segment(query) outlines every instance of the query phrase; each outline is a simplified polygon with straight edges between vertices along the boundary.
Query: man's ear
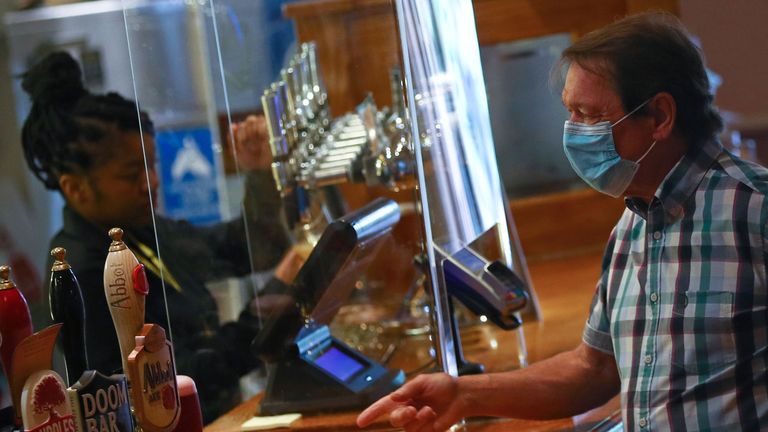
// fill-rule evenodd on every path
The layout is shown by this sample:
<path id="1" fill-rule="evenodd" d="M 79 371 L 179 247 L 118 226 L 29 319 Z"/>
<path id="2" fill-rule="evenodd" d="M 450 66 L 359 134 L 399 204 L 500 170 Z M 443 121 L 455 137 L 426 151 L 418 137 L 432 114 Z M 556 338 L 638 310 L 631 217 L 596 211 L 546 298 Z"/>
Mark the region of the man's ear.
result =
<path id="1" fill-rule="evenodd" d="M 87 180 L 82 176 L 75 174 L 62 174 L 59 178 L 59 187 L 67 202 L 71 203 L 78 206 L 86 202 L 90 199 L 90 189 Z"/>
<path id="2" fill-rule="evenodd" d="M 666 92 L 662 92 L 655 95 L 649 103 L 649 109 L 654 120 L 654 126 L 653 139 L 658 141 L 667 139 L 672 133 L 674 129 L 676 117 L 676 103 L 674 97 L 670 94 Z"/>

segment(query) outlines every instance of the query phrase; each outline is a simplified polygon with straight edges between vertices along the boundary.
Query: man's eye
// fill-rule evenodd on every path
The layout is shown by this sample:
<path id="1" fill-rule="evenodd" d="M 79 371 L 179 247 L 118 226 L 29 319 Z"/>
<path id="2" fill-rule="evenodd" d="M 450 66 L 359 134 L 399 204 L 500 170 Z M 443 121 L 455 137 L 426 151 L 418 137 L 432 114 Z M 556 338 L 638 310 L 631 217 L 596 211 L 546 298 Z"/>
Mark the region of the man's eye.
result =
<path id="1" fill-rule="evenodd" d="M 601 116 L 582 113 L 581 112 L 580 116 L 586 124 L 587 123 L 591 124 L 599 122 Z"/>

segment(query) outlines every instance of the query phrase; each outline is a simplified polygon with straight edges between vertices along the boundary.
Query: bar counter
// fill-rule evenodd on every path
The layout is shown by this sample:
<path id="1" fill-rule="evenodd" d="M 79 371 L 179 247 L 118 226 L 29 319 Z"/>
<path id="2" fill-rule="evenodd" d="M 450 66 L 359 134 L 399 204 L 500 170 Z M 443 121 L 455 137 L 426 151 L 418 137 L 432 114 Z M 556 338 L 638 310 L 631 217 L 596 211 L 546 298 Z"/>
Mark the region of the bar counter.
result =
<path id="1" fill-rule="evenodd" d="M 534 362 L 575 347 L 579 342 L 599 273 L 601 253 L 588 254 L 530 263 L 529 268 L 535 289 L 539 297 L 543 320 L 524 324 L 529 360 Z M 534 421 L 511 419 L 468 419 L 466 430 L 479 432 L 528 431 L 608 430 L 620 423 L 619 400 L 615 398 L 604 406 L 576 417 L 549 421 Z M 513 332 L 505 332 L 483 325 L 485 332 L 496 339 L 498 348 L 491 351 L 487 350 L 477 353 L 467 349 L 467 359 L 484 363 L 489 372 L 508 370 L 510 361 L 516 354 Z M 347 431 L 358 430 L 355 425 L 356 412 L 306 416 L 294 422 L 290 430 L 301 431 Z M 256 413 L 261 395 L 257 395 L 234 409 L 206 427 L 204 432 L 240 432 L 240 425 Z M 393 430 L 383 418 L 365 430 Z"/>

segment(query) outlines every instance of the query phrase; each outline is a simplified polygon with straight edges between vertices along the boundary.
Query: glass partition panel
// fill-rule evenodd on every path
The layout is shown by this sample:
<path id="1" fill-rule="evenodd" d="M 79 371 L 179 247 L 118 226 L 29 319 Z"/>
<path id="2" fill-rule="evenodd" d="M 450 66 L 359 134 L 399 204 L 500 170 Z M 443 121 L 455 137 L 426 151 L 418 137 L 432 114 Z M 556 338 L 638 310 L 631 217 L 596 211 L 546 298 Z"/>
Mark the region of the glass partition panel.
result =
<path id="1" fill-rule="evenodd" d="M 456 318 L 454 299 L 458 299 L 481 317 L 481 321 L 488 320 L 507 330 L 517 329 L 517 367 L 526 364 L 524 337 L 516 311 L 528 302 L 521 298 L 527 296 L 534 302 L 532 291 L 524 292 L 530 286 L 521 249 L 511 241 L 510 233 L 514 236 L 514 224 L 508 225 L 506 199 L 497 168 L 472 6 L 470 1 L 446 3 L 397 0 L 398 20 L 403 48 L 408 96 L 413 140 L 416 145 L 421 189 L 422 205 L 425 210 L 426 246 L 434 279 L 433 291 L 437 306 L 445 316 Z M 443 368 L 450 373 L 469 373 L 479 368 L 462 357 L 455 324 L 452 330 L 439 328 L 443 348 Z"/>
<path id="2" fill-rule="evenodd" d="M 161 296 L 147 297 L 146 320 L 163 324 L 175 348 L 177 374 L 192 376 L 197 386 L 205 422 L 212 421 L 260 389 L 258 379 L 252 373 L 262 364 L 250 345 L 262 325 L 261 302 L 253 300 L 258 291 L 281 293 L 290 281 L 294 257 L 289 252 L 291 240 L 281 215 L 280 198 L 271 176 L 269 151 L 259 125 L 244 124 L 239 133 L 249 135 L 242 145 L 253 154 L 239 154 L 234 146 L 233 113 L 258 114 L 260 88 L 272 77 L 276 53 L 270 52 L 270 25 L 263 2 L 231 1 L 123 1 L 124 31 L 128 42 L 134 94 L 138 107 L 154 120 L 154 134 L 144 134 L 143 146 L 148 182 L 153 190 L 153 230 L 126 230 L 127 242 L 155 280 Z M 278 266 L 288 276 L 281 279 L 272 272 Z M 231 83 L 235 90 L 230 95 L 226 83 Z"/>
<path id="3" fill-rule="evenodd" d="M 273 19 L 274 5 L 244 1 L 169 1 L 123 2 L 136 101 L 155 121 L 155 135 L 144 139 L 148 179 L 157 182 L 154 226 L 157 239 L 137 238 L 155 264 L 168 315 L 168 330 L 176 350 L 178 373 L 191 375 L 196 381 L 207 422 L 254 394 L 263 391 L 260 407 L 262 414 L 293 412 L 311 413 L 358 409 L 401 385 L 407 373 L 418 373 L 435 364 L 429 295 L 423 290 L 425 263 L 421 258 L 421 217 L 416 210 L 413 156 L 403 123 L 401 69 L 396 52 L 378 75 L 382 98 L 368 95 L 369 87 L 335 100 L 338 65 L 325 65 L 344 45 L 333 37 L 293 41 L 279 37 L 287 22 Z M 394 24 L 380 37 L 397 45 Z M 320 13 L 316 18 L 329 27 L 337 17 Z M 385 4 L 386 16 L 393 23 L 392 5 Z M 365 63 L 365 59 L 354 59 L 350 71 Z"/>

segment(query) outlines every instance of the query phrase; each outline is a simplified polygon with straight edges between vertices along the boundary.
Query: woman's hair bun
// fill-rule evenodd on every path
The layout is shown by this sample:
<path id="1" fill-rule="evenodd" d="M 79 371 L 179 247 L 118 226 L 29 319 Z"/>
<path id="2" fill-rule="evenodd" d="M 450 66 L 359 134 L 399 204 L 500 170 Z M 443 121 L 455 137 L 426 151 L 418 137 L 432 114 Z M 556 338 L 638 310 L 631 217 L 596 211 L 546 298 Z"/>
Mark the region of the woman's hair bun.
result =
<path id="1" fill-rule="evenodd" d="M 87 92 L 82 82 L 80 66 L 72 56 L 65 52 L 52 52 L 22 75 L 22 87 L 30 96 L 34 103 L 70 106 Z"/>

